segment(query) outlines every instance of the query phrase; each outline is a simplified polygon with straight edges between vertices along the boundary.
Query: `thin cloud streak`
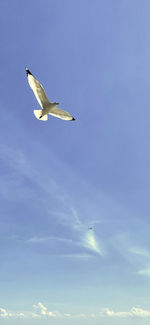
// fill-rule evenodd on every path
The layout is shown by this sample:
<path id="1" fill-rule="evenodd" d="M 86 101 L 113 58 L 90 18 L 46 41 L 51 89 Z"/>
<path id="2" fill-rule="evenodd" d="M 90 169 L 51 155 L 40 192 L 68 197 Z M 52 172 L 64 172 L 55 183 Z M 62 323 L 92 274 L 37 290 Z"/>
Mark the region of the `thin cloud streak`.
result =
<path id="1" fill-rule="evenodd" d="M 84 247 L 93 251 L 97 253 L 102 256 L 103 254 L 101 249 L 100 249 L 98 241 L 96 237 L 93 232 L 88 231 L 87 233 L 86 231 L 86 233 L 82 240 L 82 243 Z"/>
<path id="2" fill-rule="evenodd" d="M 146 269 L 142 269 L 138 271 L 137 270 L 137 274 L 146 276 L 150 276 L 150 268 L 144 268 Z"/>
<path id="3" fill-rule="evenodd" d="M 51 241 L 59 241 L 68 243 L 72 244 L 74 242 L 70 239 L 64 238 L 52 236 L 48 237 L 34 237 L 30 238 L 25 241 L 27 243 L 40 243 L 49 241 L 53 240 Z"/>
<path id="4" fill-rule="evenodd" d="M 63 220 L 62 219 L 62 224 L 69 226 L 72 230 L 80 234 L 78 238 L 75 240 L 53 236 L 37 237 L 35 236 L 26 240 L 26 243 L 42 243 L 47 242 L 51 240 L 53 240 L 65 242 L 72 245 L 79 246 L 80 246 L 89 250 L 97 253 L 102 256 L 104 255 L 101 248 L 100 249 L 98 240 L 95 235 L 93 230 L 91 231 L 87 230 L 87 225 L 84 225 L 80 219 L 76 210 L 74 210 L 76 209 L 71 207 L 71 215 L 63 213 L 63 215 L 61 212 L 60 216 Z M 69 255 L 73 257 L 74 254 L 66 254 L 66 256 L 70 256 Z M 59 217 L 59 212 L 55 214 Z M 75 257 L 77 256 L 75 253 Z"/>
<path id="5" fill-rule="evenodd" d="M 103 255 L 102 250 L 100 249 L 98 241 L 93 230 L 92 232 L 88 230 L 85 231 L 85 228 L 87 228 L 87 225 L 84 225 L 80 219 L 78 215 L 76 210 L 72 208 L 73 215 L 74 219 L 74 225 L 73 223 L 72 228 L 77 230 L 81 232 L 81 241 L 79 241 L 78 245 L 80 245 L 97 253 L 100 255 Z"/>
<path id="6" fill-rule="evenodd" d="M 140 256 L 149 258 L 150 256 L 150 252 L 147 250 L 142 248 L 136 247 L 135 248 L 131 248 L 128 250 L 132 253 Z"/>
<path id="7" fill-rule="evenodd" d="M 86 260 L 93 258 L 94 257 L 96 257 L 90 254 L 83 254 L 85 253 L 81 254 L 73 253 L 75 254 L 61 254 L 61 257 L 67 258 L 78 259 L 82 259 L 80 260 L 84 259 L 82 260 L 88 259 Z"/>
<path id="8" fill-rule="evenodd" d="M 55 214 L 61 219 L 61 223 L 65 226 L 70 228 L 75 234 L 76 238 L 74 241 L 70 239 L 66 238 L 61 238 L 53 236 L 39 236 L 34 235 L 30 238 L 24 242 L 32 244 L 40 243 L 47 243 L 52 240 L 59 241 L 73 245 L 78 246 L 85 248 L 102 256 L 103 254 L 102 250 L 99 246 L 99 243 L 93 231 L 91 232 L 87 231 L 87 221 L 85 225 L 79 216 L 78 211 L 74 208 L 70 199 L 67 194 L 63 193 L 63 199 L 64 203 L 63 204 L 65 212 L 61 211 L 59 216 L 59 212 Z M 62 205 L 61 189 L 59 185 L 53 178 L 50 185 L 46 183 L 45 174 L 42 173 L 42 179 L 38 169 L 38 164 L 34 169 L 29 160 L 25 155 L 25 154 L 18 150 L 14 150 L 14 149 L 7 146 L 1 145 L 0 147 L 0 151 L 5 162 L 8 161 L 14 171 L 17 171 L 18 178 L 22 175 L 27 177 L 37 184 L 45 193 L 41 196 L 41 200 L 45 200 L 45 194 L 51 193 L 58 201 Z M 68 202 L 70 202 L 68 207 Z"/>

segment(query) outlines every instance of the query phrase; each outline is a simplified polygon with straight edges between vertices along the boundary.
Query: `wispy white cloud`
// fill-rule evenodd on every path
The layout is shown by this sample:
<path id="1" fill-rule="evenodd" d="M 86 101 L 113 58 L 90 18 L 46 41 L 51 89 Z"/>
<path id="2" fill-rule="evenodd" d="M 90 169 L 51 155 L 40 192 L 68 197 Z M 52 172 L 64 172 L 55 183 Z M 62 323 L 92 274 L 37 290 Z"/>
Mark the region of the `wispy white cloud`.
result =
<path id="1" fill-rule="evenodd" d="M 36 315 L 42 316 L 55 317 L 59 317 L 61 316 L 60 312 L 57 311 L 53 312 L 55 311 L 50 311 L 40 302 L 36 305 L 34 305 L 34 307 L 36 310 L 35 316 Z"/>
<path id="2" fill-rule="evenodd" d="M 10 166 L 13 171 L 13 169 L 19 172 L 21 171 L 21 174 L 34 178 L 34 174 L 32 174 L 33 171 L 30 164 L 25 155 L 22 151 L 18 149 L 12 148 L 3 144 L 0 144 L 0 149 L 1 157 L 4 161 L 6 165 L 6 166 Z"/>
<path id="3" fill-rule="evenodd" d="M 38 316 L 42 318 L 42 317 L 53 318 L 53 317 L 56 318 L 85 318 L 88 316 L 85 313 L 73 314 L 66 312 L 68 313 L 64 312 L 64 313 L 57 311 L 59 310 L 52 311 L 48 310 L 46 306 L 43 303 L 39 302 L 37 304 L 33 306 L 36 312 L 34 313 L 32 313 L 32 318 L 38 318 Z"/>
<path id="4" fill-rule="evenodd" d="M 46 171 L 42 171 L 42 176 L 41 173 L 41 167 L 33 161 L 31 162 L 30 157 L 27 156 L 21 149 L 17 149 L 3 144 L 0 144 L 0 150 L 1 160 L 2 158 L 6 166 L 10 167 L 9 168 L 9 184 L 11 178 L 12 186 L 14 190 L 13 192 L 11 189 L 11 196 L 10 194 L 10 190 L 7 194 L 4 188 L 7 188 L 7 186 L 0 188 L 1 192 L 5 195 L 5 198 L 10 200 L 10 198 L 17 190 L 17 197 L 22 195 L 21 194 L 21 193 L 26 191 L 26 194 L 28 198 L 28 193 L 33 194 L 29 188 L 25 189 L 25 184 L 21 184 L 19 183 L 23 181 L 23 178 L 26 178 L 33 182 L 33 184 L 36 184 L 37 188 L 43 191 L 43 198 L 45 194 L 45 193 L 50 194 L 54 196 L 57 192 L 57 200 L 61 201 L 60 198 L 59 191 L 60 189 L 57 183 L 54 178 L 55 177 L 50 177 L 48 180 L 46 176 Z M 7 185 L 7 178 L 5 174 L 4 181 Z M 18 188 L 20 188 L 20 193 L 18 193 Z"/>
<path id="5" fill-rule="evenodd" d="M 72 214 L 72 221 L 71 225 L 73 229 L 79 231 L 81 235 L 80 234 L 80 238 L 77 244 L 90 250 L 99 254 L 99 255 L 103 255 L 102 250 L 99 246 L 99 243 L 93 230 L 91 231 L 87 230 L 88 228 L 87 223 L 85 224 L 83 223 L 79 217 L 79 216 L 75 208 L 71 208 Z"/>
<path id="6" fill-rule="evenodd" d="M 67 211 L 63 212 L 64 211 L 50 211 L 50 214 L 53 216 L 57 217 L 60 221 L 61 224 L 70 228 L 74 231 L 79 231 L 79 232 L 84 230 L 85 228 L 84 224 L 83 223 L 79 217 L 79 216 L 76 209 L 73 206 L 71 202 L 70 202 L 70 206 L 69 204 Z M 67 203 L 69 201 L 70 201 L 69 198 L 68 199 L 66 198 Z"/>
<path id="7" fill-rule="evenodd" d="M 88 226 L 81 221 L 75 208 L 71 208 L 71 210 L 70 214 L 65 214 L 61 212 L 59 216 L 59 212 L 56 213 L 56 215 L 61 218 L 63 224 L 66 225 L 71 228 L 72 231 L 75 232 L 77 231 L 77 234 L 76 239 L 73 240 L 69 238 L 65 238 L 53 236 L 48 236 L 40 237 L 34 236 L 26 240 L 26 243 L 42 243 L 47 242 L 51 240 L 57 241 L 61 241 L 75 246 L 79 246 L 88 249 L 92 252 L 92 251 L 97 253 L 101 256 L 105 254 L 102 252 L 102 248 L 100 248 L 98 239 L 97 238 L 94 232 L 94 230 L 90 231 L 88 230 Z M 77 257 L 81 256 L 82 255 L 82 257 L 86 255 L 87 258 L 87 254 L 78 254 L 74 253 L 75 254 L 66 254 L 66 256 Z"/>
<path id="8" fill-rule="evenodd" d="M 76 313 L 72 313 L 67 311 L 61 312 L 57 310 L 49 310 L 43 303 L 39 302 L 37 304 L 33 305 L 33 309 L 31 311 L 19 312 L 15 312 L 9 311 L 3 308 L 0 308 L 0 319 L 17 318 L 39 319 L 50 318 L 64 318 L 85 319 L 89 319 L 105 317 L 112 318 L 131 318 L 136 317 L 143 318 L 150 317 L 150 311 L 139 307 L 133 307 L 128 311 L 115 311 L 109 308 L 109 307 L 101 309 L 101 311 L 100 312 L 88 313 L 84 312 Z"/>
<path id="9" fill-rule="evenodd" d="M 85 253 L 81 254 L 76 253 L 72 254 L 63 254 L 60 256 L 68 258 L 73 258 L 74 260 L 74 258 L 78 259 L 82 259 L 86 260 L 87 258 L 87 260 L 93 258 L 93 255 L 89 254 L 83 254 Z"/>
<path id="10" fill-rule="evenodd" d="M 10 312 L 3 308 L 0 308 L 0 318 L 4 318 L 2 319 L 7 318 L 24 318 L 25 316 L 25 314 L 21 312 Z"/>
<path id="11" fill-rule="evenodd" d="M 61 242 L 65 243 L 69 245 L 73 245 L 85 247 L 85 248 L 90 250 L 90 252 L 92 251 L 97 253 L 101 255 L 103 255 L 102 251 L 100 249 L 97 241 L 93 234 L 86 233 L 84 237 L 83 237 L 81 241 L 74 241 L 71 239 L 64 238 L 52 236 L 48 237 L 32 237 L 26 240 L 25 243 L 30 244 L 42 244 L 46 243 L 50 241 L 54 241 Z M 73 252 L 75 253 L 69 253 L 61 254 L 62 257 L 70 258 L 83 259 L 87 259 L 92 258 L 93 255 L 90 253 L 91 254 L 83 253 L 79 253 Z"/>
<path id="12" fill-rule="evenodd" d="M 41 315 L 37 314 L 34 312 L 31 313 L 31 318 L 36 318 L 34 319 L 41 318 Z"/>
<path id="13" fill-rule="evenodd" d="M 83 246 L 99 254 L 99 255 L 103 255 L 102 250 L 100 249 L 98 241 L 93 231 L 91 232 L 92 231 L 87 231 L 84 236 L 83 235 L 82 242 Z"/>
<path id="14" fill-rule="evenodd" d="M 80 219 L 77 212 L 74 208 L 71 208 L 73 219 L 72 227 L 76 230 L 81 230 L 79 231 L 83 230 L 84 227 L 83 224 Z"/>
<path id="15" fill-rule="evenodd" d="M 137 270 L 137 274 L 141 275 L 150 276 L 150 268 L 144 268 L 146 269 L 142 269 L 138 271 Z"/>
<path id="16" fill-rule="evenodd" d="M 103 309 L 100 313 L 101 316 L 105 316 L 103 315 L 110 317 L 124 318 L 131 317 L 142 317 L 142 318 L 146 317 L 150 317 L 150 311 L 142 309 L 143 308 L 136 307 L 131 308 L 129 311 L 114 311 L 108 308 Z"/>
<path id="17" fill-rule="evenodd" d="M 53 236 L 48 236 L 46 237 L 32 237 L 26 240 L 26 243 L 40 243 L 50 241 L 58 241 L 65 242 L 71 244 L 73 242 L 72 239 L 65 238 Z"/>
<path id="18" fill-rule="evenodd" d="M 40 174 L 38 165 L 34 166 L 30 162 L 30 158 L 25 155 L 21 150 L 14 149 L 4 145 L 0 145 L 0 152 L 5 162 L 11 165 L 10 168 L 17 172 L 17 177 L 25 176 L 29 178 L 33 182 L 45 193 L 40 198 L 44 200 L 47 195 L 51 194 L 58 203 L 59 209 L 62 208 L 61 212 L 56 211 L 55 216 L 59 219 L 63 225 L 71 229 L 74 240 L 66 238 L 61 238 L 53 236 L 39 236 L 39 237 L 35 234 L 31 237 L 26 240 L 26 243 L 44 243 L 52 240 L 59 241 L 73 245 L 78 246 L 84 247 L 90 250 L 92 255 L 92 251 L 98 253 L 99 255 L 103 255 L 102 250 L 99 246 L 99 241 L 96 237 L 94 233 L 87 231 L 87 221 L 83 223 L 83 218 L 81 218 L 78 212 L 75 208 L 68 194 L 64 191 L 62 197 L 62 190 L 60 185 L 55 181 L 55 177 L 50 180 L 51 181 L 47 180 L 47 176 L 45 171 Z M 22 186 L 22 190 L 20 190 L 20 186 L 17 185 L 20 193 L 24 196 L 24 183 Z M 28 188 L 25 197 L 26 197 L 32 193 L 28 193 Z M 98 224 L 98 219 L 93 222 Z M 8 193 L 7 197 L 10 198 L 10 193 Z M 48 204 L 47 210 L 49 211 L 50 208 Z M 16 183 L 18 181 L 14 178 Z M 14 197 L 16 198 L 15 192 Z M 8 188 L 8 186 L 5 187 Z"/>
<path id="19" fill-rule="evenodd" d="M 3 319 L 4 318 L 8 316 L 8 311 L 7 313 L 6 309 L 2 308 L 0 308 L 0 315 Z"/>
<path id="20" fill-rule="evenodd" d="M 67 313 L 64 313 L 64 316 L 68 318 L 71 317 L 71 314 Z"/>
<path id="21" fill-rule="evenodd" d="M 130 252 L 137 255 L 148 258 L 150 257 L 150 252 L 146 249 L 138 247 L 133 247 L 129 249 L 129 253 Z"/>
<path id="22" fill-rule="evenodd" d="M 141 258 L 145 260 L 149 261 L 150 253 L 147 249 L 138 247 L 133 247 L 134 248 L 130 248 L 129 252 L 130 250 L 131 253 L 137 255 L 141 260 Z M 150 267 L 147 262 L 148 267 L 143 268 L 139 269 L 136 273 L 140 275 L 146 276 L 150 276 Z"/>

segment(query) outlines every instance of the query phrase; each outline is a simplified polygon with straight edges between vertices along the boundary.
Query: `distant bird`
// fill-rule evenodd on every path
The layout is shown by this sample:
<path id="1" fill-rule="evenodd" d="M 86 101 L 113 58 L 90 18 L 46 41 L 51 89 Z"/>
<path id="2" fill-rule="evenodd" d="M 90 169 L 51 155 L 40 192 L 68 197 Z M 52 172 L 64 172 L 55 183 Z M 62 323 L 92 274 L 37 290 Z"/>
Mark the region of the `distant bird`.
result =
<path id="1" fill-rule="evenodd" d="M 42 110 L 34 110 L 33 112 L 37 119 L 45 121 L 48 120 L 48 114 L 49 114 L 64 120 L 75 120 L 75 118 L 73 117 L 67 112 L 56 107 L 56 106 L 60 104 L 56 102 L 52 103 L 49 100 L 46 95 L 43 87 L 39 82 L 32 74 L 26 66 L 26 75 L 27 73 L 28 82 L 38 102 L 42 108 Z"/>
<path id="2" fill-rule="evenodd" d="M 94 228 L 90 227 L 89 226 L 88 230 L 92 230 Z"/>

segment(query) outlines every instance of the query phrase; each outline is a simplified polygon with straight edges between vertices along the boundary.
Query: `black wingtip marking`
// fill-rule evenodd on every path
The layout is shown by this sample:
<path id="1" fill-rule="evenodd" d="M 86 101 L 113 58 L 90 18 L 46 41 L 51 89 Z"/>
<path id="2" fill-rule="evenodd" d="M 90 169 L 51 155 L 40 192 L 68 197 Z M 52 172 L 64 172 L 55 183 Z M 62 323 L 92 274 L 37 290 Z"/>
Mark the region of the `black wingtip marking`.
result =
<path id="1" fill-rule="evenodd" d="M 33 75 L 32 74 L 28 68 L 26 66 L 25 68 L 27 76 L 29 75 Z"/>
<path id="2" fill-rule="evenodd" d="M 73 117 L 72 120 L 73 121 L 77 120 Z"/>

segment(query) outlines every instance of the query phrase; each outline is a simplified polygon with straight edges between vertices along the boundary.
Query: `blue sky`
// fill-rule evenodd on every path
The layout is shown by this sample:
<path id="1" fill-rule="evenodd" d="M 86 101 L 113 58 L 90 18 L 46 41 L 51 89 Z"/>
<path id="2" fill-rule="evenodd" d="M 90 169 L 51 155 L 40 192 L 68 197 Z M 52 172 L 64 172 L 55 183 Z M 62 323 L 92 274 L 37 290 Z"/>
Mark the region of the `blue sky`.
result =
<path id="1" fill-rule="evenodd" d="M 96 325 L 101 322 L 105 325 L 150 324 L 150 302 L 149 295 L 150 273 L 149 203 L 150 181 L 149 167 L 150 163 L 150 149 L 149 145 L 150 131 L 150 92 L 150 4 L 148 0 L 104 0 L 73 0 L 5 1 L 0 2 L 1 34 L 1 44 L 0 59 L 1 65 L 0 82 L 1 86 L 0 109 L 0 231 L 0 325 L 16 325 L 21 323 L 25 325 L 47 325 L 51 321 L 57 325 L 69 324 L 74 325 L 78 321 L 82 325 Z M 48 122 L 37 121 L 32 110 L 40 108 L 28 84 L 25 71 L 26 65 L 43 85 L 50 100 L 59 102 L 61 108 L 66 110 L 76 118 L 75 122 L 67 122 L 49 116 Z"/>

